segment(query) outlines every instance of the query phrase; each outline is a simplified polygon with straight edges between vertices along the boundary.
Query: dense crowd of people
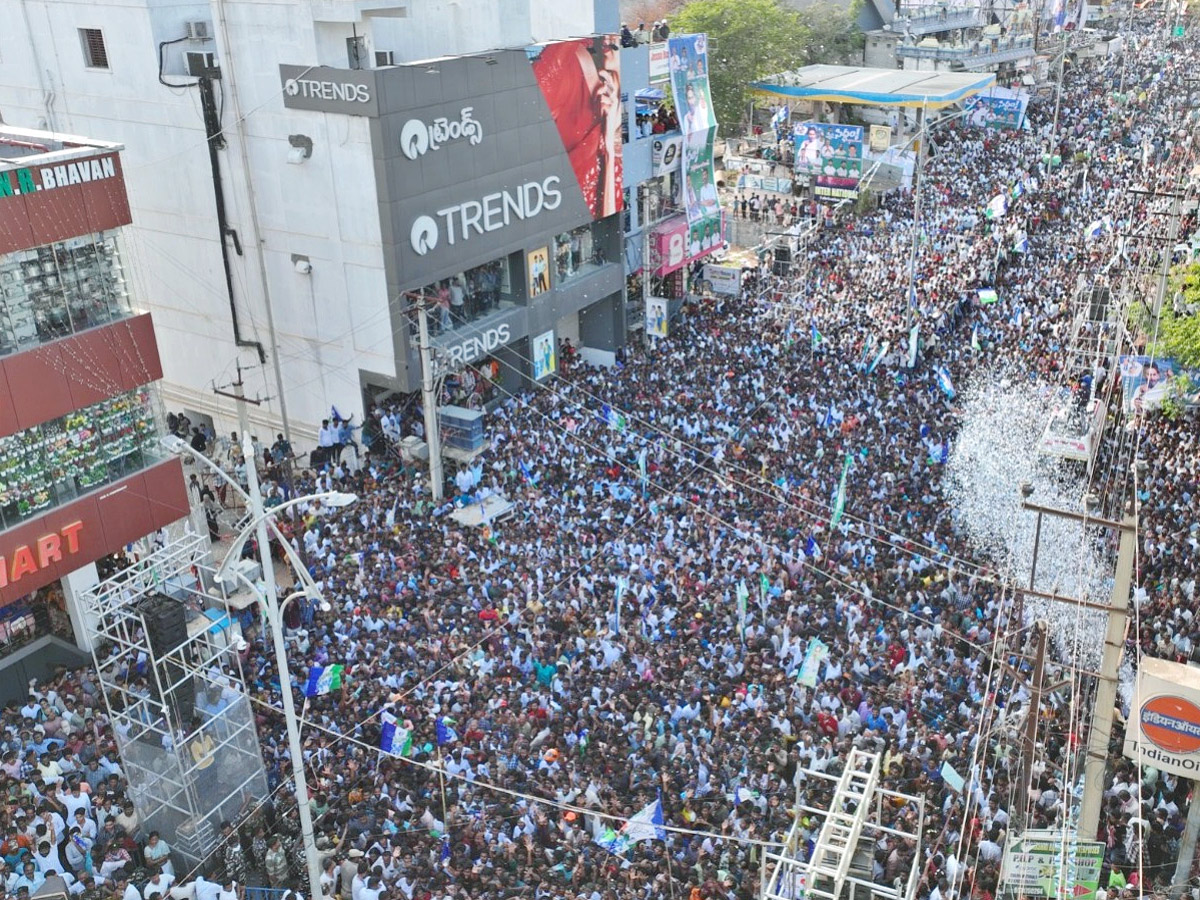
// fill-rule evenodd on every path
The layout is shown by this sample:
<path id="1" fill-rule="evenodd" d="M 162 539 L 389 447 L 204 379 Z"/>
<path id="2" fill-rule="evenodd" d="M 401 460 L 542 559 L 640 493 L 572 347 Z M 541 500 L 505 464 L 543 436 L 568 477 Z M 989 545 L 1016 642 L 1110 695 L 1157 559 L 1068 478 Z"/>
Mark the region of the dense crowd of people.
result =
<path id="1" fill-rule="evenodd" d="M 939 370 L 961 385 L 985 358 L 1020 358 L 1041 377 L 1100 391 L 1105 373 L 1061 371 L 1070 300 L 1079 279 L 1104 280 L 1115 242 L 1087 234 L 1089 223 L 1108 215 L 1114 231 L 1149 215 L 1129 186 L 1169 186 L 1192 169 L 1192 146 L 1174 117 L 1196 52 L 1146 21 L 1126 56 L 1068 67 L 1056 126 L 1053 98 L 1030 103 L 1028 131 L 989 132 L 960 121 L 940 126 L 927 170 L 926 222 L 916 261 L 915 304 L 927 337 L 915 370 L 903 368 L 912 200 L 902 194 L 815 236 L 793 273 L 747 278 L 743 297 L 693 303 L 667 339 L 627 352 L 619 369 L 572 366 L 534 394 L 505 395 L 496 371 L 489 382 L 504 402 L 488 416 L 489 447 L 441 504 L 393 447 L 421 418 L 387 413 L 369 450 L 265 488 L 270 496 L 336 487 L 359 495 L 353 507 L 307 510 L 295 538 L 332 608 L 298 607 L 290 624 L 294 685 L 313 667 L 346 666 L 342 687 L 305 699 L 304 745 L 326 893 L 347 900 L 474 898 L 748 898 L 757 895 L 763 850 L 789 833 L 797 806 L 826 807 L 835 776 L 854 747 L 881 754 L 881 786 L 925 800 L 921 847 L 885 834 L 874 847 L 873 878 L 891 883 L 917 865 L 920 900 L 995 897 L 1003 845 L 1015 820 L 1041 828 L 1063 823 L 1085 722 L 1074 704 L 1045 712 L 1034 771 L 1021 771 L 1019 733 L 1031 699 L 1025 683 L 993 662 L 998 642 L 1014 627 L 1012 597 L 969 544 L 945 497 L 941 466 L 959 423 Z M 93 680 L 80 673 L 32 690 L 28 707 L 5 710 L 0 819 L 7 891 L 19 898 L 53 873 L 73 892 L 151 900 L 156 893 L 225 900 L 248 881 L 306 890 L 297 814 L 278 789 L 264 808 L 226 827 L 215 870 L 174 884 L 165 837 L 145 833 L 131 805 Z M 1144 521 L 1139 645 L 1145 653 L 1183 660 L 1200 654 L 1200 624 L 1192 617 L 1200 530 L 1195 418 L 1135 417 L 1149 467 L 1139 495 Z M 1117 761 L 1116 741 L 1101 831 L 1110 897 L 1157 893 L 1170 878 L 1190 798 L 1186 781 Z M 287 785 L 290 767 L 268 637 L 250 627 L 239 665 L 255 707 L 272 786 Z M 670 832 L 613 853 L 603 835 L 657 802 Z M 515 503 L 512 513 L 467 528 L 454 515 L 498 493 Z M 883 808 L 884 824 L 914 832 L 921 810 L 902 799 Z M 801 814 L 801 845 L 810 849 L 822 820 Z M 983 214 L 995 194 L 1009 197 L 1005 216 Z M 815 639 L 829 652 L 815 669 L 805 665 Z M 995 289 L 1001 302 L 980 303 L 978 290 Z"/>

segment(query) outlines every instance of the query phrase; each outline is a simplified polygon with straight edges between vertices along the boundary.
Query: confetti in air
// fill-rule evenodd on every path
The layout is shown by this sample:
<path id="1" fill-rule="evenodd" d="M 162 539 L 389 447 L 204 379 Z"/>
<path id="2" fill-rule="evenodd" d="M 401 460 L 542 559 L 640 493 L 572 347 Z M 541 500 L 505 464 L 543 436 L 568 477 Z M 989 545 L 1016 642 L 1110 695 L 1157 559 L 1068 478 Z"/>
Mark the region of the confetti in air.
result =
<path id="1" fill-rule="evenodd" d="M 956 517 L 976 549 L 991 558 L 1017 585 L 1028 585 L 1033 563 L 1038 514 L 1022 508 L 1020 485 L 1026 481 L 1034 487 L 1031 502 L 1081 513 L 1086 484 L 1082 466 L 1038 454 L 1037 447 L 1052 407 L 1051 388 L 1021 375 L 996 370 L 977 372 L 961 395 L 961 430 L 947 466 L 949 493 Z M 1084 529 L 1079 523 L 1043 515 L 1038 549 L 1035 589 L 1105 603 L 1111 586 L 1113 563 L 1106 552 L 1105 535 L 1100 529 Z M 1023 605 L 1026 622 L 1046 618 L 1059 659 L 1092 668 L 1099 666 L 1105 623 L 1102 613 L 1059 602 L 1027 597 Z"/>

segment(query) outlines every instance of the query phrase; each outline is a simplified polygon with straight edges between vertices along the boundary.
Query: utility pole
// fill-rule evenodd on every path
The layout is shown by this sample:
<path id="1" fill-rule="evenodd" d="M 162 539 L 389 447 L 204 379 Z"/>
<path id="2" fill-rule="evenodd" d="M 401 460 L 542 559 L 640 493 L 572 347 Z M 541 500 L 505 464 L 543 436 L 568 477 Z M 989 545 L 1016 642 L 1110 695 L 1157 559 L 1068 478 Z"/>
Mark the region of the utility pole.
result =
<path id="1" fill-rule="evenodd" d="M 1018 792 L 1016 809 L 1020 821 L 1027 824 L 1026 812 L 1032 785 L 1033 769 L 1037 736 L 1037 728 L 1042 704 L 1048 624 L 1045 620 L 1038 620 L 1034 626 L 1034 668 L 1031 683 L 1031 696 L 1028 706 L 1022 750 L 1022 772 Z"/>
<path id="2" fill-rule="evenodd" d="M 213 387 L 213 391 L 215 395 L 235 400 L 237 409 L 239 426 L 239 440 L 242 440 L 249 430 L 249 426 L 247 404 L 261 406 L 262 401 L 258 398 L 251 400 L 245 396 L 244 387 L 243 371 L 238 360 L 237 365 L 237 380 L 231 383 L 232 392 L 222 388 Z"/>
<path id="3" fill-rule="evenodd" d="M 1032 492 L 1022 485 L 1022 508 L 1033 512 L 1078 522 L 1085 527 L 1100 527 L 1118 531 L 1120 539 L 1113 589 L 1108 607 L 1105 640 L 1084 766 L 1083 796 L 1080 809 L 1078 833 L 1083 840 L 1094 840 L 1097 832 L 1104 791 L 1106 766 L 1127 621 L 1137 537 L 1135 519 L 1127 514 L 1121 522 L 1032 503 L 1027 498 Z M 1046 595 L 1030 589 L 1032 595 L 1073 603 L 1070 598 Z M 1095 605 L 1081 600 L 1079 605 L 1094 609 Z"/>
<path id="4" fill-rule="evenodd" d="M 419 333 L 419 346 L 422 374 L 422 401 L 432 496 L 435 502 L 441 502 L 444 495 L 444 482 L 440 434 L 436 404 L 436 393 L 434 385 L 434 371 L 427 316 L 427 298 L 419 295 L 410 295 L 416 302 Z"/>
<path id="5" fill-rule="evenodd" d="M 1127 613 L 1130 596 L 1137 536 L 1134 517 L 1126 515 L 1120 523 L 1120 542 L 1110 609 L 1108 616 L 1102 660 L 1084 766 L 1084 781 L 1079 823 L 1079 834 L 1086 840 L 1095 840 L 1097 832 L 1105 785 L 1105 775 L 1109 744 L 1111 737 L 1120 666 L 1128 618 Z"/>

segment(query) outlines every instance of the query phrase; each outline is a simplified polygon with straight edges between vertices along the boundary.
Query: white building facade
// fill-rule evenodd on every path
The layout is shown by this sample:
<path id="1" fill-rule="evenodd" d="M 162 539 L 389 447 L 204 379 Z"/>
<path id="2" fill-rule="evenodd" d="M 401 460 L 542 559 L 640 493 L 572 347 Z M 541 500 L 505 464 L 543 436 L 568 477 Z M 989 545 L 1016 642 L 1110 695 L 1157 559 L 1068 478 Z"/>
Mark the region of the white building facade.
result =
<path id="1" fill-rule="evenodd" d="M 617 30 L 615 4 L 605 0 L 342 0 L 328 2 L 229 0 L 205 2 L 24 0 L 0 36 L 0 117 L 8 124 L 99 136 L 122 143 L 133 223 L 124 239 L 139 296 L 153 313 L 164 369 L 162 389 L 166 407 L 213 418 L 218 430 L 229 431 L 237 412 L 212 389 L 227 386 L 243 366 L 246 396 L 262 400 L 250 413 L 251 426 L 265 438 L 289 419 L 294 441 L 307 445 L 332 406 L 361 420 L 364 385 L 409 392 L 420 382 L 401 294 L 449 279 L 486 260 L 503 260 L 509 303 L 482 310 L 478 322 L 440 337 L 446 352 L 497 341 L 486 316 L 508 315 L 506 332 L 514 342 L 562 322 L 578 336 L 582 312 L 602 300 L 611 304 L 590 326 L 600 347 L 624 334 L 616 305 L 622 276 L 588 271 L 563 293 L 556 282 L 542 304 L 529 304 L 528 251 L 588 225 L 600 263 L 621 258 L 620 226 L 587 207 L 587 186 L 580 183 L 557 209 L 516 221 L 494 240 L 466 215 L 476 241 L 459 242 L 454 255 L 416 252 L 409 227 L 427 183 L 435 210 L 463 206 L 536 179 L 517 172 L 520 153 L 531 172 L 542 172 L 553 157 L 565 186 L 570 148 L 553 144 L 544 107 L 525 117 L 543 129 L 544 146 L 532 146 L 503 126 L 507 111 L 489 103 L 482 146 L 447 147 L 439 159 L 463 168 L 437 172 L 434 155 L 416 162 L 403 158 L 398 131 L 414 109 L 437 115 L 443 93 L 459 110 L 504 88 L 537 103 L 514 51 L 486 55 L 487 50 Z M 410 62 L 465 55 L 466 63 L 414 67 Z"/>

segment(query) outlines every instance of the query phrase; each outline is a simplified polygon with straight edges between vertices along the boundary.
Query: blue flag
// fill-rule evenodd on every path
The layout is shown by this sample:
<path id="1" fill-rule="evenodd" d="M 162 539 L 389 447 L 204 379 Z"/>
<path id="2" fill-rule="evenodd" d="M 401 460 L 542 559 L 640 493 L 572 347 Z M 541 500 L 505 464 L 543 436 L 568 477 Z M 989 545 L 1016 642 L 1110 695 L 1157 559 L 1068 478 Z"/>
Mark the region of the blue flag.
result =
<path id="1" fill-rule="evenodd" d="M 821 554 L 820 548 L 812 535 L 807 538 L 804 551 L 806 556 L 810 558 L 819 558 Z"/>
<path id="2" fill-rule="evenodd" d="M 447 745 L 456 741 L 458 737 L 456 733 L 451 726 L 453 720 L 448 717 L 439 717 L 436 721 L 436 739 L 438 747 Z"/>
<path id="3" fill-rule="evenodd" d="M 952 400 L 956 397 L 956 392 L 948 368 L 943 364 L 937 367 L 935 371 L 935 376 L 937 383 L 947 398 Z"/>

